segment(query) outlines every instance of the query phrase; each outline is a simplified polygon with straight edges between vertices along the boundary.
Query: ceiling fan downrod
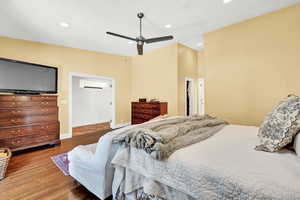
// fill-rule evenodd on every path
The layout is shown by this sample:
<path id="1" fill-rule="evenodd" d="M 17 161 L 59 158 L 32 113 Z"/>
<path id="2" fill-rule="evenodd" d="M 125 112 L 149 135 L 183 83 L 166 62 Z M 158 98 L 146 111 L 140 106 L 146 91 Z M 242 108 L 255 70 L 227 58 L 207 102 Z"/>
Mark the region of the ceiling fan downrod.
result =
<path id="1" fill-rule="evenodd" d="M 140 23 L 140 36 L 142 39 L 142 18 L 144 17 L 144 13 L 141 12 L 137 14 L 138 19 L 139 17 Z"/>

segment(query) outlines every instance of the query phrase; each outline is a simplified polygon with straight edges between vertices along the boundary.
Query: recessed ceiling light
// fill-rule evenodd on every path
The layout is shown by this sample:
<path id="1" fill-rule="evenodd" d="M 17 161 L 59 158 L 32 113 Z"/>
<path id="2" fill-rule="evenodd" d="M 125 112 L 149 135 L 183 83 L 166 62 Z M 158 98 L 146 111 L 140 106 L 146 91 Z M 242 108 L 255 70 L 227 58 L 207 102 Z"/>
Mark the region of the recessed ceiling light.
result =
<path id="1" fill-rule="evenodd" d="M 167 24 L 166 23 L 165 28 L 171 28 L 173 26 L 171 24 Z"/>
<path id="2" fill-rule="evenodd" d="M 198 47 L 202 47 L 203 46 L 203 42 L 202 44 L 201 42 L 197 44 Z"/>
<path id="3" fill-rule="evenodd" d="M 69 28 L 70 26 L 70 24 L 66 22 L 60 22 L 59 25 L 64 28 Z"/>
<path id="4" fill-rule="evenodd" d="M 232 2 L 232 0 L 223 0 L 224 4 L 226 4 Z"/>

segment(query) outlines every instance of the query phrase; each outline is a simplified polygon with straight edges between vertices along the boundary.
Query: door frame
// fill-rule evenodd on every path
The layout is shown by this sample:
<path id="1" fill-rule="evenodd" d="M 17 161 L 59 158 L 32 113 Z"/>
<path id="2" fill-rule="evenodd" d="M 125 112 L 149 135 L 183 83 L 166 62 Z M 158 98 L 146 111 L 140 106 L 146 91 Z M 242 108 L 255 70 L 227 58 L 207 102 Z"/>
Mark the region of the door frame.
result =
<path id="1" fill-rule="evenodd" d="M 187 117 L 187 82 L 190 81 L 191 83 L 192 92 L 191 105 L 191 111 L 190 115 L 193 115 L 194 113 L 194 80 L 193 78 L 185 77 L 184 91 L 184 95 L 185 101 L 184 99 L 185 105 L 184 103 L 185 109 L 185 114 Z"/>
<path id="2" fill-rule="evenodd" d="M 205 113 L 205 79 L 203 78 L 199 78 L 198 81 L 198 114 L 200 115 L 204 115 Z"/>
<path id="3" fill-rule="evenodd" d="M 112 85 L 112 119 L 111 126 L 113 129 L 116 125 L 116 83 L 114 78 L 97 75 L 93 75 L 84 73 L 76 72 L 69 72 L 69 82 L 68 86 L 69 109 L 68 113 L 69 117 L 69 124 L 68 122 L 69 127 L 68 128 L 69 132 L 69 136 L 71 137 L 73 136 L 72 125 L 72 117 L 73 119 L 72 113 L 73 115 L 72 107 L 73 101 L 72 97 L 73 93 L 72 88 L 72 81 L 73 77 L 91 78 L 96 79 L 102 79 L 106 80 L 111 81 Z"/>

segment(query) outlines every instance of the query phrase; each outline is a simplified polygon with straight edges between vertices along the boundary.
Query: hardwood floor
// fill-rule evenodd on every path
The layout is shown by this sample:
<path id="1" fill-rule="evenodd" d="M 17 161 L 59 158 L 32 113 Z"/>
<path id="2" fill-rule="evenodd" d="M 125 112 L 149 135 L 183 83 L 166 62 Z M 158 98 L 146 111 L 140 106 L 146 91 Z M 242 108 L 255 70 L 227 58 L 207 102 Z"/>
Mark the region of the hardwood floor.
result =
<path id="1" fill-rule="evenodd" d="M 73 136 L 77 136 L 87 134 L 94 132 L 107 130 L 110 129 L 110 123 L 108 122 L 103 122 L 105 123 L 100 123 L 87 125 L 83 126 L 75 127 L 72 128 L 72 134 Z"/>
<path id="2" fill-rule="evenodd" d="M 48 146 L 20 152 L 14 155 L 11 160 L 6 174 L 6 178 L 0 181 L 0 200 L 41 200 L 45 199 L 54 200 L 77 200 L 81 199 L 88 200 L 98 200 L 98 198 L 92 194 L 79 184 L 70 176 L 64 176 L 63 174 L 52 161 L 50 157 L 62 153 L 70 151 L 73 148 L 78 145 L 82 145 L 96 143 L 100 137 L 108 131 L 102 131 L 80 136 L 76 136 L 70 139 L 62 140 L 61 146 L 50 147 Z"/>

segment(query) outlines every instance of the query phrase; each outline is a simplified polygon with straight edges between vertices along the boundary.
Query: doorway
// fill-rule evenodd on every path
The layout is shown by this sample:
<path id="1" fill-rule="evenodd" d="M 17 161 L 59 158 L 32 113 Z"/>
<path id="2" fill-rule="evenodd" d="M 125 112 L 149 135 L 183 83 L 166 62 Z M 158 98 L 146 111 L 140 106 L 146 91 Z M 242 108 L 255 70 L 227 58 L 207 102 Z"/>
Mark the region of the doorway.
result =
<path id="1" fill-rule="evenodd" d="M 193 79 L 191 78 L 185 78 L 185 112 L 186 116 L 189 116 L 193 115 L 193 110 L 194 106 L 193 97 L 194 97 L 193 92 Z"/>
<path id="2" fill-rule="evenodd" d="M 93 132 L 109 129 L 115 125 L 115 82 L 113 78 L 77 73 L 70 73 L 69 80 L 69 96 L 70 100 L 69 109 L 69 130 L 72 136 L 77 135 L 81 135 Z"/>

